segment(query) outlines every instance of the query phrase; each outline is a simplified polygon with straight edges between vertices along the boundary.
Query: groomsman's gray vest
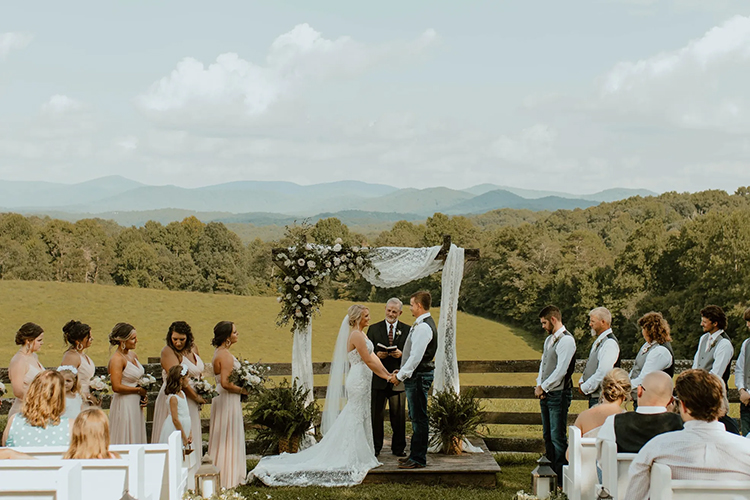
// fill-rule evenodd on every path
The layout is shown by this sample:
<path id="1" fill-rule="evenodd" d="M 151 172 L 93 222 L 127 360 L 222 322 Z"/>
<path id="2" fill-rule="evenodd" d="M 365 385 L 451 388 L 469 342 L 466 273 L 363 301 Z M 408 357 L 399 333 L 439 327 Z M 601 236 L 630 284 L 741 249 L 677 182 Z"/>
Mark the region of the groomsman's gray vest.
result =
<path id="1" fill-rule="evenodd" d="M 729 340 L 731 344 L 731 340 L 726 332 L 722 332 L 717 340 L 710 349 L 706 352 L 706 342 L 708 342 L 710 338 L 710 334 L 704 334 L 699 343 L 698 349 L 699 355 L 698 357 L 697 368 L 709 371 L 711 370 L 714 362 L 716 349 L 722 338 Z M 731 358 L 722 376 L 722 377 L 728 389 L 728 381 L 730 373 L 731 363 Z"/>
<path id="2" fill-rule="evenodd" d="M 744 371 L 743 375 L 744 377 L 744 382 L 746 390 L 750 390 L 750 343 L 749 341 L 745 348 Z"/>
<path id="3" fill-rule="evenodd" d="M 557 342 L 549 349 L 545 349 L 542 356 L 541 365 L 542 381 L 546 380 L 554 372 L 557 365 L 558 358 L 556 350 Z M 560 383 L 554 386 L 548 387 L 548 392 L 557 391 L 572 388 L 572 376 L 575 365 L 575 354 L 572 355 L 566 374 Z M 562 335 L 572 336 L 566 329 Z"/>
<path id="4" fill-rule="evenodd" d="M 596 373 L 598 366 L 598 354 L 603 345 L 607 340 L 611 339 L 615 341 L 619 347 L 619 343 L 615 335 L 611 331 L 599 344 L 596 348 L 590 355 L 587 361 L 583 374 L 583 380 L 584 382 Z M 589 394 L 590 397 L 599 397 L 601 393 L 601 383 L 595 390 L 595 391 Z M 618 352 L 618 356 L 614 365 L 614 367 L 620 367 L 620 355 Z"/>
<path id="5" fill-rule="evenodd" d="M 642 347 L 638 352 L 634 361 L 634 364 L 630 376 L 631 380 L 639 376 L 645 364 L 647 358 L 652 349 L 659 345 L 661 345 L 667 349 L 671 355 L 672 361 L 671 365 L 663 370 L 666 373 L 672 377 L 674 374 L 674 353 L 670 342 L 666 342 L 663 344 L 652 345 L 644 354 Z"/>

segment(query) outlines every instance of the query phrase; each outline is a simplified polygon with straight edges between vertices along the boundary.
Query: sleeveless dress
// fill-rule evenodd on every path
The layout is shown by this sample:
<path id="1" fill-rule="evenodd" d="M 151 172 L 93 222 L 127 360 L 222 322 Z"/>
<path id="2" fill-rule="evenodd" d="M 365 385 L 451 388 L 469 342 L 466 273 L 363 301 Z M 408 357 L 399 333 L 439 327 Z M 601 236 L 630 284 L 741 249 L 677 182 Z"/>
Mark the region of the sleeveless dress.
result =
<path id="1" fill-rule="evenodd" d="M 24 394 L 28 391 L 29 386 L 37 374 L 41 373 L 44 369 L 34 353 L 35 363 L 29 363 L 23 382 Z M 20 412 L 23 404 L 23 398 L 15 398 L 15 399 L 8 413 L 8 418 L 15 414 Z"/>
<path id="2" fill-rule="evenodd" d="M 214 463 L 221 471 L 221 487 L 226 488 L 232 488 L 245 481 L 246 469 L 245 435 L 240 394 L 227 392 L 221 385 L 219 376 L 217 373 L 217 391 L 219 395 L 213 399 L 211 406 L 208 453 L 212 458 Z M 237 370 L 240 366 L 239 361 L 233 357 L 233 368 Z"/>
<path id="3" fill-rule="evenodd" d="M 6 447 L 70 446 L 70 429 L 72 425 L 72 421 L 64 417 L 61 417 L 58 425 L 47 424 L 46 428 L 29 425 L 25 418 L 21 413 L 14 417 L 7 439 Z"/>
<path id="4" fill-rule="evenodd" d="M 140 396 L 136 394 L 124 394 L 114 393 L 109 411 L 111 444 L 147 444 L 145 420 L 140 404 Z M 122 384 L 131 387 L 136 387 L 138 379 L 145 373 L 144 367 L 136 360 L 137 365 L 128 361 L 122 375 Z"/>
<path id="5" fill-rule="evenodd" d="M 75 394 L 74 397 L 70 398 L 66 396 L 65 399 L 65 410 L 62 417 L 68 418 L 72 424 L 73 422 L 81 411 L 83 403 L 82 398 L 80 394 Z"/>
<path id="6" fill-rule="evenodd" d="M 361 358 L 355 348 L 348 353 L 350 368 L 345 384 L 348 401 L 338 417 L 320 442 L 296 454 L 285 453 L 275 456 L 263 457 L 250 474 L 270 486 L 351 486 L 361 483 L 369 471 L 382 464 L 375 458 L 371 419 L 371 386 L 373 374 Z M 373 353 L 373 343 L 367 338 L 368 353 Z"/>
<path id="7" fill-rule="evenodd" d="M 187 402 L 187 398 L 182 390 L 180 393 L 182 397 L 175 394 L 171 394 L 166 397 L 168 404 L 168 409 L 172 398 L 177 398 L 177 406 L 178 420 L 189 437 L 191 430 L 191 420 Z M 158 443 L 168 443 L 168 439 L 171 434 L 177 430 L 175 427 L 170 411 L 166 419 L 162 424 Z"/>
<path id="8" fill-rule="evenodd" d="M 165 389 L 167 373 L 163 368 L 162 371 L 162 384 L 154 404 L 154 411 L 152 424 L 151 443 L 160 443 L 161 429 L 163 424 L 170 414 Z"/>
<path id="9" fill-rule="evenodd" d="M 95 365 L 91 359 L 85 353 L 80 353 L 80 363 L 78 369 L 78 379 L 80 386 L 80 393 L 84 402 L 84 406 L 87 407 L 92 405 L 88 402 L 88 397 L 90 394 L 90 384 L 91 380 L 95 374 Z"/>
<path id="10" fill-rule="evenodd" d="M 202 428 L 200 412 L 200 405 L 188 397 L 187 403 L 190 414 L 190 418 L 194 453 L 197 454 L 197 463 L 200 463 L 203 455 L 202 434 Z M 188 377 L 197 379 L 201 377 L 206 366 L 197 353 L 194 353 L 196 358 L 195 364 L 186 356 L 183 357 L 183 365 L 188 367 Z"/>

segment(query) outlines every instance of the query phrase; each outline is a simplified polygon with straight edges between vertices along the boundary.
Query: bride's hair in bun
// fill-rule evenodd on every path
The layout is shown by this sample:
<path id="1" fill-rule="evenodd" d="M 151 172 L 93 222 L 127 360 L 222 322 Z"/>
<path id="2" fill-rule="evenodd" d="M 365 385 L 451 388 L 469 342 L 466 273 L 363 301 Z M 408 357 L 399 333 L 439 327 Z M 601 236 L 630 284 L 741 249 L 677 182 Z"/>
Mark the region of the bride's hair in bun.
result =
<path id="1" fill-rule="evenodd" d="M 628 401 L 631 391 L 631 382 L 629 378 L 628 372 L 620 368 L 615 368 L 606 374 L 602 382 L 602 401 L 613 402 L 623 398 Z"/>
<path id="2" fill-rule="evenodd" d="M 358 326 L 365 311 L 368 311 L 369 309 L 362 305 L 356 304 L 351 306 L 348 310 L 347 314 L 349 318 L 349 325 L 352 329 Z"/>

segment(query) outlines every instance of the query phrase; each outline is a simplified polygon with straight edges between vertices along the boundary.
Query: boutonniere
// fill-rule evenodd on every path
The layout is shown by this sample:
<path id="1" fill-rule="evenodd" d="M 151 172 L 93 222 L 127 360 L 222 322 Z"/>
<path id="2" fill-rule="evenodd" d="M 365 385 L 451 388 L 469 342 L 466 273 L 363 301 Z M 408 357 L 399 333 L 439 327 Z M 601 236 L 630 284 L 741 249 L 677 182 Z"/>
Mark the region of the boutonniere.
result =
<path id="1" fill-rule="evenodd" d="M 714 340 L 712 341 L 708 349 L 708 351 L 712 350 L 722 337 L 720 336 L 719 336 Z"/>

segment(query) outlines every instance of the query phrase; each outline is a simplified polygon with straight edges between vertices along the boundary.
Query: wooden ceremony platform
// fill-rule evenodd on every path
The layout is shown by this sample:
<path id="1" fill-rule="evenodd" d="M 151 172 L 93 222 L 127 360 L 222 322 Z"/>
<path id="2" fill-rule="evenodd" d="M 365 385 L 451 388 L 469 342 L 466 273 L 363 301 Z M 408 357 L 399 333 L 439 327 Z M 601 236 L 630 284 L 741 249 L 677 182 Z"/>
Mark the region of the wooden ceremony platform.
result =
<path id="1" fill-rule="evenodd" d="M 472 444 L 481 447 L 485 453 L 466 453 L 456 456 L 429 453 L 427 457 L 428 466 L 422 469 L 406 470 L 398 469 L 398 457 L 390 453 L 390 440 L 386 437 L 382 451 L 378 458 L 384 465 L 370 471 L 364 480 L 362 484 L 384 484 L 393 483 L 473 487 L 490 488 L 495 488 L 497 483 L 497 475 L 501 470 L 482 438 L 471 439 Z"/>

